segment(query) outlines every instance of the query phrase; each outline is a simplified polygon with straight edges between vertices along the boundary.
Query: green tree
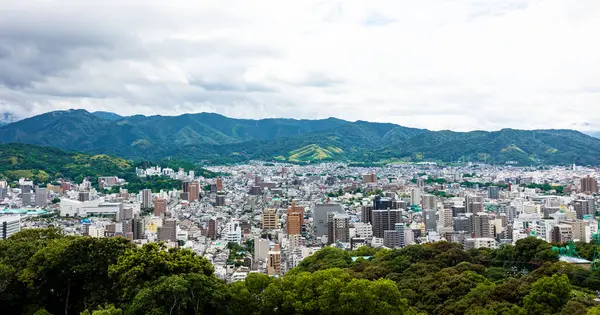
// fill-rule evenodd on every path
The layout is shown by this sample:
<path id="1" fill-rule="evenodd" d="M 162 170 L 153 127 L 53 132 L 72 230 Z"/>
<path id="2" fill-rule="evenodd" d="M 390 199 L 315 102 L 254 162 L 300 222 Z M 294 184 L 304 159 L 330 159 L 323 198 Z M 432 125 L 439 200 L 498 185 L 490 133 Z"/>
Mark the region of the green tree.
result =
<path id="1" fill-rule="evenodd" d="M 120 256 L 117 263 L 109 267 L 109 275 L 124 291 L 126 298 L 132 298 L 137 292 L 143 288 L 146 283 L 155 281 L 162 277 L 166 277 L 183 274 L 193 273 L 197 273 L 209 276 L 213 274 L 213 266 L 206 259 L 199 256 L 189 250 L 176 248 L 167 249 L 164 244 L 148 243 L 139 248 L 130 249 Z"/>
<path id="2" fill-rule="evenodd" d="M 571 290 L 572 288 L 566 275 L 554 275 L 551 277 L 546 277 L 539 280 L 534 283 L 530 292 L 524 299 L 524 306 L 527 311 L 532 314 L 553 314 L 559 312 L 571 297 Z"/>

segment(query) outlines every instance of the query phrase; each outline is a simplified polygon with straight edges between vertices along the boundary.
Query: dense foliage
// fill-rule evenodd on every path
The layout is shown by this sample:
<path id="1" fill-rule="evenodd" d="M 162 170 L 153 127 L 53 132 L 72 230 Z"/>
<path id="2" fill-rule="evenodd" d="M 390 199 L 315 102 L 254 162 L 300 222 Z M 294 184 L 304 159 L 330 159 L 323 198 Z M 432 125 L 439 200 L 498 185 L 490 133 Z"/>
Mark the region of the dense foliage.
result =
<path id="1" fill-rule="evenodd" d="M 138 178 L 135 173 L 135 167 L 151 166 L 159 165 L 163 167 L 170 167 L 176 170 L 180 167 L 184 167 L 186 171 L 194 170 L 197 175 L 213 178 L 216 174 L 190 163 L 169 160 L 156 163 L 146 162 L 135 162 L 102 154 L 98 155 L 91 155 L 73 152 L 67 152 L 59 149 L 34 145 L 17 143 L 9 144 L 0 144 L 0 177 L 13 181 L 23 177 L 32 179 L 37 183 L 49 182 L 61 178 L 69 179 L 78 183 L 87 177 L 96 186 L 98 176 L 117 176 L 126 180 L 130 184 L 127 188 L 134 192 L 144 188 L 150 188 L 154 190 L 179 188 L 182 183 L 166 178 Z"/>
<path id="2" fill-rule="evenodd" d="M 160 160 L 170 158 L 197 162 L 202 160 L 213 163 L 241 162 L 256 159 L 302 163 L 314 161 L 341 160 L 362 165 L 372 165 L 376 163 L 398 163 L 414 161 L 477 162 L 499 163 L 514 162 L 523 165 L 542 163 L 553 164 L 600 164 L 600 140 L 573 130 L 521 130 L 505 129 L 492 132 L 478 131 L 468 132 L 432 131 L 403 127 L 399 125 L 359 121 L 351 122 L 332 118 L 320 120 L 267 119 L 259 120 L 234 119 L 215 114 L 188 114 L 174 117 L 156 116 L 108 117 L 106 113 L 97 116 L 82 109 L 47 113 L 4 126 L 0 126 L 1 142 L 25 142 L 96 154 L 101 153 L 136 159 Z"/>
<path id="3" fill-rule="evenodd" d="M 408 246 L 402 249 L 392 250 L 363 248 L 350 252 L 330 247 L 321 250 L 301 262 L 299 266 L 279 279 L 256 273 L 249 274 L 245 281 L 227 284 L 215 277 L 211 263 L 188 250 L 166 249 L 163 245 L 151 243 L 138 248 L 123 238 L 93 238 L 64 236 L 54 229 L 28 229 L 0 242 L 0 308 L 4 314 L 233 314 L 565 314 L 574 315 L 597 314 L 600 310 L 594 301 L 594 290 L 600 290 L 600 274 L 557 261 L 557 255 L 546 242 L 533 238 L 519 240 L 515 246 L 508 245 L 496 250 L 482 249 L 465 251 L 458 245 L 445 242 Z"/>

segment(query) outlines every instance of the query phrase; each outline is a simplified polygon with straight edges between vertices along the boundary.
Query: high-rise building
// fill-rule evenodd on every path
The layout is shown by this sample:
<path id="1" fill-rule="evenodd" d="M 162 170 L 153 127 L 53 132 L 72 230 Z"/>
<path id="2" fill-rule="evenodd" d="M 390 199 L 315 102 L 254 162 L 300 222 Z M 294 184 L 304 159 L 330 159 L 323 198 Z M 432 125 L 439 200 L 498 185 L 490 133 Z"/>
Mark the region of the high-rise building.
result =
<path id="1" fill-rule="evenodd" d="M 452 227 L 453 225 L 453 213 L 452 209 L 446 208 L 444 208 L 440 210 L 439 219 L 439 225 L 442 227 Z"/>
<path id="2" fill-rule="evenodd" d="M 411 204 L 414 205 L 420 205 L 421 203 L 421 189 L 419 188 L 413 188 L 411 192 Z"/>
<path id="3" fill-rule="evenodd" d="M 363 205 L 361 211 L 361 222 L 366 223 L 371 223 L 372 221 L 372 216 L 373 206 L 371 205 Z"/>
<path id="4" fill-rule="evenodd" d="M 344 242 L 349 242 L 350 240 L 349 230 L 350 218 L 348 214 L 342 213 L 331 212 L 327 213 L 328 217 L 328 243 L 331 244 L 337 241 Z"/>
<path id="5" fill-rule="evenodd" d="M 375 196 L 375 197 L 373 201 L 373 209 L 376 210 L 397 209 L 402 204 L 396 201 L 395 199 L 388 197 Z"/>
<path id="6" fill-rule="evenodd" d="M 217 191 L 223 191 L 223 182 L 221 178 L 222 177 L 217 177 L 216 182 L 216 187 Z"/>
<path id="7" fill-rule="evenodd" d="M 500 188 L 497 186 L 489 186 L 488 189 L 488 198 L 493 199 L 499 199 L 500 197 Z"/>
<path id="8" fill-rule="evenodd" d="M 595 215 L 596 208 L 595 204 L 595 200 L 592 198 L 586 198 L 588 199 L 584 199 L 576 200 L 573 204 L 574 209 L 576 213 L 577 219 L 583 219 L 585 215 L 586 216 L 591 215 Z"/>
<path id="9" fill-rule="evenodd" d="M 46 188 L 36 187 L 35 196 L 35 205 L 38 207 L 45 207 L 48 203 L 48 195 L 47 190 Z"/>
<path id="10" fill-rule="evenodd" d="M 483 211 L 483 208 L 484 198 L 480 196 L 468 195 L 465 196 L 465 200 L 466 212 L 469 213 L 475 213 Z"/>
<path id="11" fill-rule="evenodd" d="M 140 205 L 144 208 L 148 208 L 152 207 L 152 193 L 151 189 L 144 189 L 141 191 L 142 197 L 142 205 Z"/>
<path id="12" fill-rule="evenodd" d="M 581 179 L 581 192 L 585 193 L 592 194 L 598 193 L 598 184 L 597 180 L 589 175 L 586 177 Z"/>
<path id="13" fill-rule="evenodd" d="M 395 225 L 395 229 L 398 233 L 398 245 L 399 247 L 403 247 L 406 245 L 405 238 L 406 229 L 404 223 L 396 223 Z"/>
<path id="14" fill-rule="evenodd" d="M 163 225 L 160 227 L 158 227 L 157 237 L 159 241 L 176 241 L 176 222 L 178 222 L 174 219 L 163 219 Z"/>
<path id="15" fill-rule="evenodd" d="M 190 183 L 189 181 L 185 181 L 183 182 L 182 183 L 182 192 L 184 193 L 188 193 L 189 191 L 189 187 Z"/>
<path id="16" fill-rule="evenodd" d="M 197 201 L 199 197 L 200 191 L 200 184 L 197 182 L 193 182 L 189 184 L 188 189 L 189 187 L 188 201 L 190 202 Z"/>
<path id="17" fill-rule="evenodd" d="M 561 243 L 568 242 L 574 239 L 573 236 L 573 226 L 566 224 L 558 224 L 554 226 L 553 231 L 553 242 L 559 242 Z"/>
<path id="18" fill-rule="evenodd" d="M 427 194 L 422 196 L 422 209 L 425 210 L 433 210 L 437 209 L 437 197 L 433 195 Z"/>
<path id="19" fill-rule="evenodd" d="M 8 195 L 8 188 L 6 187 L 0 187 L 0 201 L 4 200 Z"/>
<path id="20" fill-rule="evenodd" d="M 315 206 L 314 213 L 314 221 L 313 223 L 314 227 L 314 231 L 315 237 L 321 237 L 324 235 L 328 234 L 328 213 L 344 213 L 343 207 L 339 204 L 329 203 L 331 204 L 319 204 Z"/>
<path id="21" fill-rule="evenodd" d="M 141 239 L 145 239 L 145 223 L 143 218 L 139 217 L 139 215 L 135 215 L 137 216 L 132 219 L 132 225 L 133 239 L 136 240 Z"/>
<path id="22" fill-rule="evenodd" d="M 388 230 L 384 231 L 384 238 L 383 236 L 384 242 L 384 246 L 388 248 L 396 248 L 400 247 L 400 235 L 399 231 L 395 230 Z"/>
<path id="23" fill-rule="evenodd" d="M 167 208 L 167 204 L 165 199 L 156 197 L 154 200 L 154 215 L 157 216 L 164 216 L 164 215 L 166 212 Z"/>
<path id="24" fill-rule="evenodd" d="M 470 216 L 470 221 L 471 231 L 473 238 L 477 238 L 494 237 L 493 233 L 492 228 L 490 224 L 490 220 L 489 216 L 485 213 L 480 212 Z"/>
<path id="25" fill-rule="evenodd" d="M 281 254 L 279 244 L 275 244 L 273 248 L 273 249 L 268 252 L 267 273 L 267 274 L 271 276 L 280 275 L 281 271 Z"/>
<path id="26" fill-rule="evenodd" d="M 18 214 L 14 216 L 0 216 L 0 239 L 6 239 L 12 235 L 20 231 L 20 222 L 21 218 Z"/>
<path id="27" fill-rule="evenodd" d="M 287 216 L 287 226 L 286 230 L 288 235 L 301 234 L 302 232 L 302 227 L 304 224 L 304 207 L 300 206 L 296 206 L 295 201 L 292 201 L 292 205 L 288 207 Z"/>
<path id="28" fill-rule="evenodd" d="M 217 235 L 217 224 L 216 220 L 211 218 L 208 223 L 208 226 L 207 237 L 213 240 L 215 240 Z"/>
<path id="29" fill-rule="evenodd" d="M 458 216 L 453 218 L 453 230 L 457 232 L 460 231 L 471 233 L 471 223 L 469 217 L 462 215 Z"/>
<path id="30" fill-rule="evenodd" d="M 423 210 L 422 212 L 426 230 L 429 231 L 436 231 L 437 229 L 437 225 L 436 210 Z"/>
<path id="31" fill-rule="evenodd" d="M 377 174 L 372 173 L 370 174 L 363 174 L 362 176 L 364 184 L 365 183 L 376 183 L 377 181 Z"/>
<path id="32" fill-rule="evenodd" d="M 225 195 L 220 193 L 217 193 L 215 201 L 215 206 L 224 206 L 225 204 Z"/>
<path id="33" fill-rule="evenodd" d="M 373 210 L 372 213 L 373 237 L 382 238 L 384 237 L 384 231 L 389 230 L 394 230 L 396 223 L 402 223 L 402 210 Z"/>
<path id="34" fill-rule="evenodd" d="M 279 225 L 277 209 L 272 209 L 268 208 L 263 210 L 262 217 L 261 216 L 262 222 L 262 228 L 265 229 L 278 229 Z"/>
<path id="35" fill-rule="evenodd" d="M 22 203 L 24 206 L 28 206 L 32 204 L 33 193 L 30 192 L 26 192 L 21 194 Z"/>

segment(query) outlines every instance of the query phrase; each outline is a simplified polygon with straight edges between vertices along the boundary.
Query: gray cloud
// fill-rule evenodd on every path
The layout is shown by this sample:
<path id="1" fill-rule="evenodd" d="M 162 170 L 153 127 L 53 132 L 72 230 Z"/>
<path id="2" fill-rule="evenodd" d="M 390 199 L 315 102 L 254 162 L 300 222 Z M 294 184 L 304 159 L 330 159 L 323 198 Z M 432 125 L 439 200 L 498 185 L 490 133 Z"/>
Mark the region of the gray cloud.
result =
<path id="1" fill-rule="evenodd" d="M 312 118 L 334 117 L 391 122 L 417 127 L 454 130 L 514 128 L 568 128 L 576 121 L 590 121 L 578 129 L 600 130 L 600 111 L 595 110 L 600 102 L 597 83 L 600 79 L 600 44 L 590 40 L 600 26 L 600 12 L 595 0 L 584 0 L 575 2 L 520 0 L 486 1 L 472 0 L 421 2 L 312 0 L 293 2 L 271 0 L 258 3 L 238 0 L 192 2 L 177 0 L 166 3 L 158 0 L 92 1 L 33 1 L 5 0 L 0 7 L 0 110 L 21 118 L 56 109 L 78 108 L 111 111 L 126 115 L 138 113 L 172 115 L 188 112 L 210 111 L 241 118 L 281 117 Z"/>

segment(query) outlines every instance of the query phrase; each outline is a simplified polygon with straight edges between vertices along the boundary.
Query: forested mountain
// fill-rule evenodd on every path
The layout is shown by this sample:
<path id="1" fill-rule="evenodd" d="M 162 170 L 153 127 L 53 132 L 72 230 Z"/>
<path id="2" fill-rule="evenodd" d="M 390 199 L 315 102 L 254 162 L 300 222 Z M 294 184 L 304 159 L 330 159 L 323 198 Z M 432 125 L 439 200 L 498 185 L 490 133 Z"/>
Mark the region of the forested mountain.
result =
<path id="1" fill-rule="evenodd" d="M 204 160 L 215 163 L 246 161 L 250 159 L 277 160 L 295 162 L 306 162 L 324 160 L 336 160 L 354 162 L 383 163 L 409 161 L 472 161 L 477 162 L 531 164 L 541 163 L 560 164 L 600 164 L 600 140 L 573 130 L 523 130 L 505 129 L 493 132 L 481 131 L 464 132 L 438 131 L 410 128 L 388 123 L 351 122 L 333 118 L 318 120 L 272 119 L 253 120 L 228 118 L 217 114 L 205 113 L 174 116 L 145 116 L 139 115 L 123 117 L 110 113 L 89 113 L 83 109 L 51 112 L 19 121 L 0 127 L 0 142 L 20 142 L 50 146 L 93 154 L 108 154 L 133 159 L 146 159 L 159 160 L 167 157 L 192 161 Z"/>
<path id="2" fill-rule="evenodd" d="M 188 249 L 175 248 L 167 249 L 163 244 L 150 243 L 139 247 L 122 237 L 102 238 L 66 236 L 55 229 L 26 229 L 0 242 L 0 308 L 4 314 L 89 314 L 93 315 L 152 314 L 409 314 L 461 315 L 490 314 L 560 314 L 579 315 L 600 314 L 595 292 L 600 289 L 600 274 L 558 260 L 558 254 L 549 243 L 532 237 L 518 240 L 515 245 L 505 245 L 498 249 L 479 249 L 463 250 L 460 244 L 443 242 L 414 245 L 392 250 L 362 247 L 355 251 L 346 251 L 332 247 L 327 247 L 306 258 L 295 268 L 279 278 L 251 272 L 244 281 L 226 283 L 215 276 L 212 263 Z M 579 253 L 590 260 L 594 251 L 594 244 L 578 243 Z M 252 243 L 246 243 L 235 253 L 252 256 Z"/>

